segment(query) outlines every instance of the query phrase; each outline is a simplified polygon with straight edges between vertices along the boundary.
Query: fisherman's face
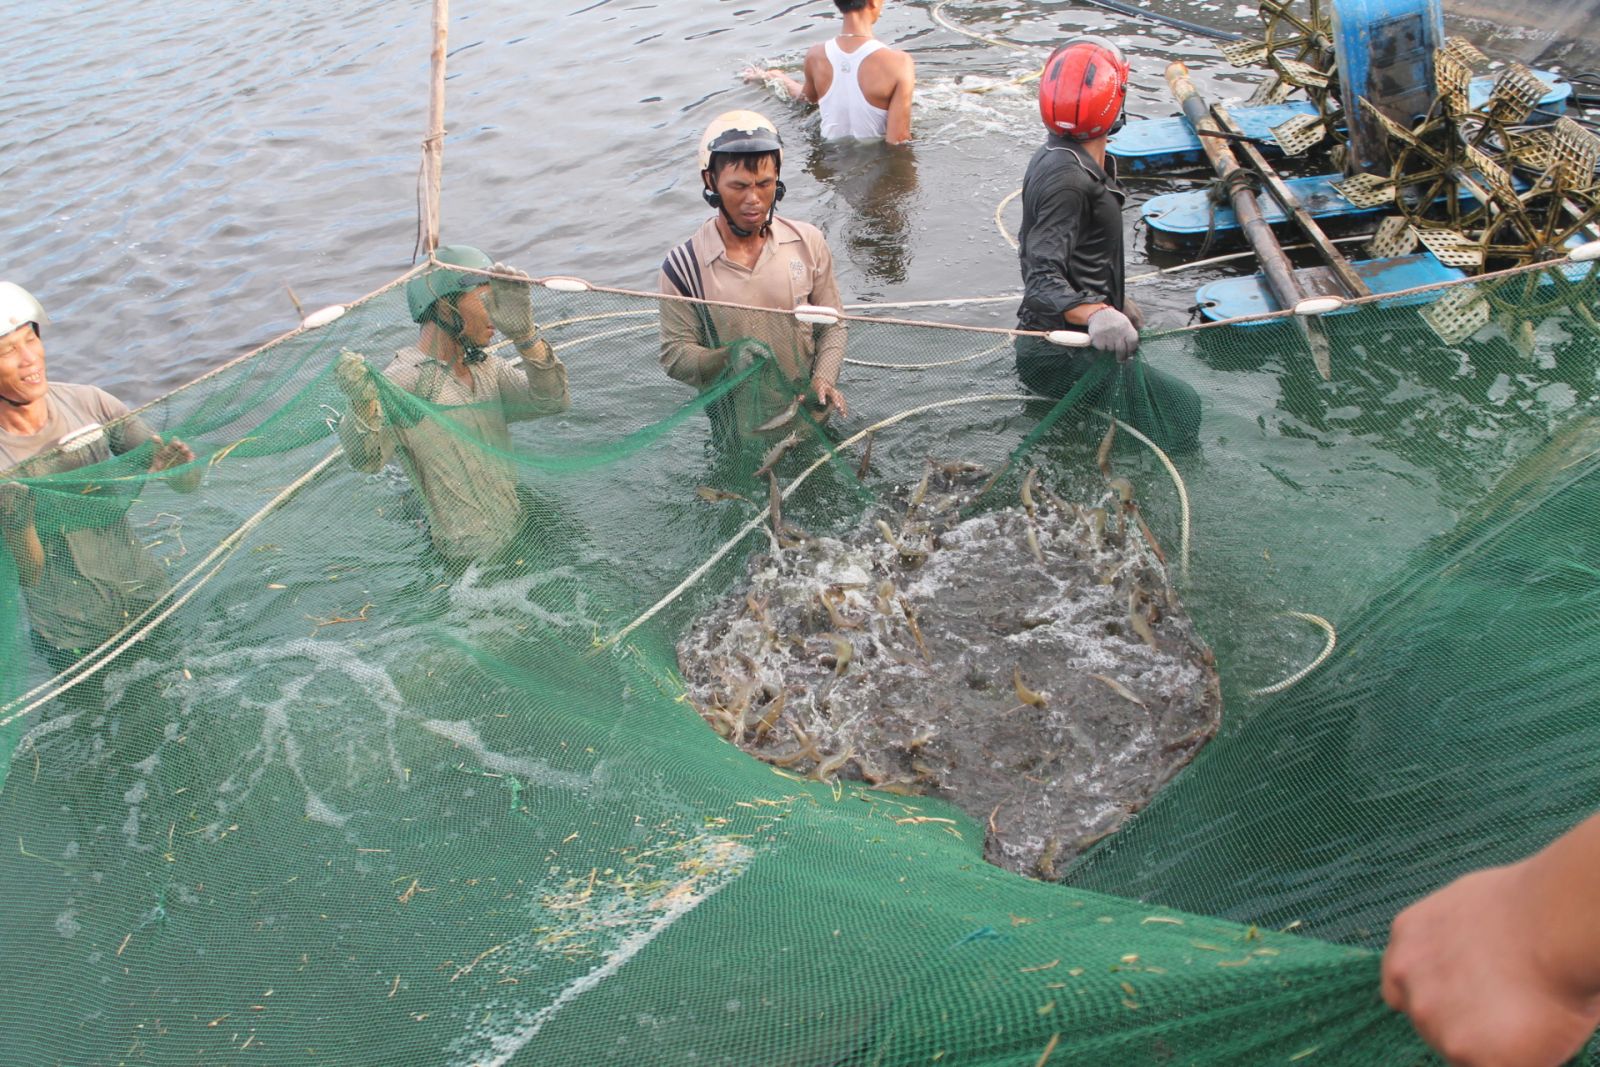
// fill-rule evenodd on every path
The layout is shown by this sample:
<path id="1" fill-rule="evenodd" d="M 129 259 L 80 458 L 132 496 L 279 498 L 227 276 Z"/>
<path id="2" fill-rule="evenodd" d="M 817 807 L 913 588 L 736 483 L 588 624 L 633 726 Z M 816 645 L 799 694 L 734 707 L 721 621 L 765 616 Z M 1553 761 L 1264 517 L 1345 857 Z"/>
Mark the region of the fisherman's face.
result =
<path id="1" fill-rule="evenodd" d="M 38 401 L 46 395 L 48 384 L 46 377 L 44 347 L 32 323 L 21 326 L 0 337 L 0 399 L 18 406 L 25 406 Z"/>
<path id="2" fill-rule="evenodd" d="M 457 300 L 456 307 L 462 319 L 462 338 L 479 347 L 487 346 L 492 340 L 495 330 L 487 309 L 490 287 L 486 284 L 463 293 Z"/>
<path id="3" fill-rule="evenodd" d="M 771 157 L 762 157 L 754 170 L 748 169 L 735 162 L 725 165 L 715 179 L 714 189 L 721 197 L 725 209 L 742 230 L 759 231 L 765 224 L 775 202 L 778 173 L 777 165 Z"/>

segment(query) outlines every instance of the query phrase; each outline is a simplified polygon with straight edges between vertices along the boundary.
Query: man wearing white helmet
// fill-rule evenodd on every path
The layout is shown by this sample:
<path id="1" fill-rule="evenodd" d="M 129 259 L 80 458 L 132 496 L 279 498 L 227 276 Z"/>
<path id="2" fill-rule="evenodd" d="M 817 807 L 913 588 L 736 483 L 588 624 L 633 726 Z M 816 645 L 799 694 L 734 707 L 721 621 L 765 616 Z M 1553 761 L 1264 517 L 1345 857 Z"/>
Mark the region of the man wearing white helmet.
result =
<path id="1" fill-rule="evenodd" d="M 715 118 L 702 136 L 699 154 L 704 199 L 715 211 L 688 240 L 668 251 L 659 276 L 659 291 L 670 296 L 772 309 L 780 314 L 675 300 L 661 301 L 661 364 L 671 377 L 703 390 L 762 356 L 772 359 L 756 388 L 742 388 L 711 417 L 720 441 L 732 425 L 745 435 L 800 393 L 809 393 L 823 419 L 831 409 L 847 415 L 847 402 L 837 383 L 845 352 L 846 330 L 842 322 L 814 327 L 786 314 L 802 304 L 841 306 L 831 253 L 821 232 L 809 224 L 776 216 L 775 209 L 785 192 L 780 176 L 783 146 L 778 132 L 766 118 L 753 111 L 733 111 Z"/>
<path id="2" fill-rule="evenodd" d="M 0 479 L 0 528 L 27 600 L 34 644 L 57 673 L 100 644 L 155 602 L 169 587 L 166 572 L 140 547 L 124 514 L 113 498 L 102 498 L 84 486 L 59 486 L 55 493 Z M 26 290 L 12 282 L 0 282 L 0 469 L 13 479 L 57 476 L 147 448 L 150 455 L 137 461 L 152 473 L 181 467 L 195 459 L 192 451 L 179 439 L 163 440 L 120 401 L 94 386 L 49 382 L 41 329 L 50 322 L 41 304 Z M 194 467 L 168 476 L 174 488 L 187 492 L 198 486 L 202 471 Z"/>
<path id="3" fill-rule="evenodd" d="M 488 558 L 510 545 L 529 514 L 530 503 L 507 456 L 513 450 L 507 423 L 559 413 L 570 406 L 567 369 L 539 333 L 533 317 L 530 285 L 521 272 L 494 262 L 479 249 L 464 245 L 439 248 L 433 257 L 444 266 L 411 279 L 405 288 L 411 317 L 421 328 L 418 344 L 401 349 L 382 374 L 389 384 L 431 405 L 450 408 L 445 421 L 414 411 L 406 413 L 404 397 L 396 397 L 389 417 L 364 358 L 345 351 L 336 370 L 336 381 L 351 405 L 338 428 L 348 459 L 359 471 L 376 472 L 396 453 L 424 500 L 432 545 L 445 560 L 460 564 Z M 484 351 L 498 331 L 512 342 L 520 359 L 516 365 Z"/>

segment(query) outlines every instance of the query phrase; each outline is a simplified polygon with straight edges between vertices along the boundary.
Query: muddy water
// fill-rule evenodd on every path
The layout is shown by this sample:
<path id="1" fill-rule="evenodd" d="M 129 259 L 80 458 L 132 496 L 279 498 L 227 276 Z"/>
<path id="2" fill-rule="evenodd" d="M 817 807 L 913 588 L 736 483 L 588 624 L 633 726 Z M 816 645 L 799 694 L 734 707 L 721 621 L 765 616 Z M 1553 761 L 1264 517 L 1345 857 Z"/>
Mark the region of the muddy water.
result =
<path id="1" fill-rule="evenodd" d="M 720 734 L 766 761 L 800 775 L 865 780 L 882 788 L 949 799 L 987 827 L 985 854 L 992 862 L 1021 873 L 1052 879 L 1059 866 L 1137 811 L 1214 733 L 1222 713 L 1214 660 L 1168 587 L 1166 569 L 1116 492 L 1066 491 L 1086 503 L 1074 505 L 1035 480 L 1023 500 L 966 517 L 989 473 L 972 465 L 930 463 L 928 478 L 894 509 L 876 513 L 844 538 L 805 537 L 750 560 L 748 582 L 698 622 L 679 645 L 679 665 L 697 709 Z"/>
<path id="2" fill-rule="evenodd" d="M 98 382 L 132 402 L 148 400 L 286 329 L 296 320 L 286 285 L 309 307 L 352 299 L 390 280 L 413 262 L 418 149 L 426 125 L 430 2 L 175 3 L 161 6 L 25 0 L 6 9 L 28 32 L 8 58 L 0 158 L 0 274 L 36 288 L 56 317 L 50 352 L 60 378 Z M 993 227 L 994 206 L 1015 187 L 1039 129 L 1026 86 L 978 95 L 961 91 L 965 78 L 1002 84 L 1037 68 L 1053 39 L 1081 28 L 1113 33 L 1142 60 L 1137 109 L 1154 115 L 1169 110 L 1158 70 L 1174 54 L 1207 68 L 1219 62 L 1204 41 L 1119 16 L 1056 4 L 954 3 L 943 11 L 950 24 L 1020 43 L 1018 48 L 986 43 L 934 23 L 929 4 L 893 0 L 878 28 L 881 38 L 915 52 L 922 80 L 915 148 L 886 165 L 878 154 L 832 153 L 815 138 L 816 115 L 739 81 L 739 69 L 757 56 L 792 66 L 838 19 L 831 2 L 739 6 L 705 2 L 538 4 L 480 0 L 455 5 L 450 29 L 443 238 L 480 244 L 535 273 L 577 273 L 614 285 L 651 286 L 663 254 L 702 218 L 693 154 L 698 131 L 719 111 L 752 106 L 771 112 L 791 146 L 786 211 L 820 225 L 836 243 L 846 300 L 1004 293 L 1017 287 L 1015 256 Z M 1178 4 L 1200 21 L 1248 25 L 1211 4 Z"/>

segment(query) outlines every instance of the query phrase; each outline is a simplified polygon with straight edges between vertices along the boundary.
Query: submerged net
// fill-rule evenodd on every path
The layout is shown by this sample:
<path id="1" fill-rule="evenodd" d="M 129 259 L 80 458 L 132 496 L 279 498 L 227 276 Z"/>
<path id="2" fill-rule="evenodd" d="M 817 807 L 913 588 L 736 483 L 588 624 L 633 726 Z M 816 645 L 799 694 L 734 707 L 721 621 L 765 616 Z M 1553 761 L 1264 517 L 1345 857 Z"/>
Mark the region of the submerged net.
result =
<path id="1" fill-rule="evenodd" d="M 513 425 L 509 451 L 477 442 L 461 414 L 381 386 L 383 415 L 514 471 L 526 522 L 492 560 L 452 563 L 430 548 L 424 502 L 398 467 L 363 474 L 339 450 L 336 360 L 348 348 L 378 366 L 417 338 L 398 286 L 363 301 L 331 325 L 295 333 L 145 409 L 152 430 L 190 442 L 205 480 L 189 495 L 146 473 L 150 449 L 23 478 L 42 540 L 64 551 L 79 530 L 125 532 L 171 585 L 126 598 L 130 626 L 107 644 L 47 661 L 32 645 L 14 561 L 0 554 L 6 775 L 0 798 L 0 865 L 9 898 L 0 940 L 13 981 L 0 1010 L 9 1063 L 455 1063 L 1003 1064 L 1424 1062 L 1426 1051 L 1377 995 L 1378 951 L 1399 908 L 1471 867 L 1521 857 L 1600 804 L 1591 679 L 1600 661 L 1600 425 L 1592 415 L 1600 363 L 1593 267 L 1567 266 L 1474 284 L 1496 314 L 1470 338 L 1442 342 L 1418 304 L 1375 303 L 1323 318 L 1332 380 L 1318 376 L 1303 328 L 1287 319 L 1149 337 L 1131 369 L 1096 366 L 1059 402 L 1027 399 L 1006 334 L 859 320 L 849 322 L 848 421 L 806 434 L 777 464 L 785 518 L 814 537 L 854 531 L 916 481 L 930 455 L 1000 475 L 971 511 L 1014 506 L 1027 469 L 1085 505 L 1110 416 L 1159 446 L 1120 431 L 1104 459 L 1132 484 L 1184 608 L 1214 652 L 1225 708 L 1219 735 L 1145 808 L 1048 882 L 984 862 L 985 823 L 935 799 L 811 779 L 758 761 L 715 734 L 686 697 L 676 646 L 697 621 L 740 590 L 751 554 L 773 551 L 759 466 L 772 434 L 713 442 L 714 415 L 774 380 L 763 358 L 699 396 L 659 371 L 656 301 L 626 293 L 535 291 L 539 320 L 570 370 L 571 410 Z M 1199 394 L 1199 423 L 1147 367 L 1179 377 Z"/>

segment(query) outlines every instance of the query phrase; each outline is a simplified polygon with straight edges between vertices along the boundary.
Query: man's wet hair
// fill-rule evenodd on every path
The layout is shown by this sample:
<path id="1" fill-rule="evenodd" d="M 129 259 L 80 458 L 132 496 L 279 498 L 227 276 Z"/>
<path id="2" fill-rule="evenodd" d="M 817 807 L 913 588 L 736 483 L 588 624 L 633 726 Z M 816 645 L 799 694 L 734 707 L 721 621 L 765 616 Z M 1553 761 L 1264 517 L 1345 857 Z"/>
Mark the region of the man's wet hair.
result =
<path id="1" fill-rule="evenodd" d="M 836 6 L 841 13 L 846 13 L 863 10 L 867 7 L 868 0 L 835 0 Z"/>
<path id="2" fill-rule="evenodd" d="M 757 153 L 712 153 L 709 168 L 711 183 L 715 184 L 722 172 L 730 166 L 735 166 L 753 173 L 759 170 L 762 159 L 769 159 L 773 161 L 775 172 L 781 173 L 781 153 L 776 150 Z"/>

